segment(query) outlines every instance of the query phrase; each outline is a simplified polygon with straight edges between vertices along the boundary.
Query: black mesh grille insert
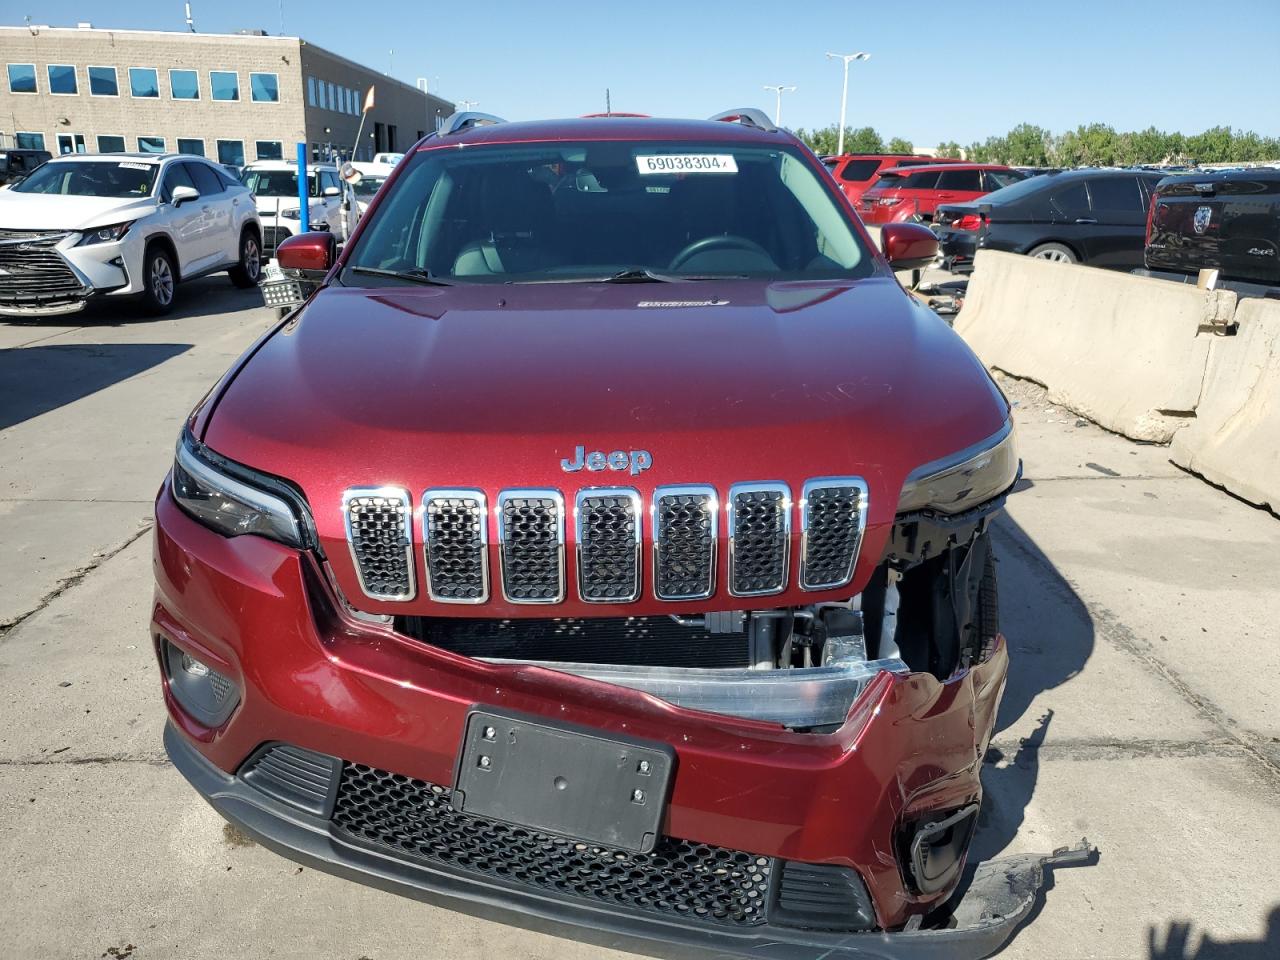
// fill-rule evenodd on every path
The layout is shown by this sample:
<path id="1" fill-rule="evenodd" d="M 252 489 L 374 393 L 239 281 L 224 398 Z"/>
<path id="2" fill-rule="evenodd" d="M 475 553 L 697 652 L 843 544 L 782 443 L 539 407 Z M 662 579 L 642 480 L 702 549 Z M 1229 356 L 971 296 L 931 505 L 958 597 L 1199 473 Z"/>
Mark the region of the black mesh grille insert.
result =
<path id="1" fill-rule="evenodd" d="M 655 594 L 662 599 L 691 599 L 709 596 L 714 583 L 715 519 L 716 500 L 713 492 L 693 491 L 667 494 L 659 493 L 655 507 Z"/>
<path id="2" fill-rule="evenodd" d="M 397 619 L 397 629 L 415 639 L 466 656 L 480 658 L 622 665 L 715 668 L 744 668 L 750 665 L 749 648 L 746 633 L 710 633 L 700 627 L 684 627 L 667 617 L 521 619 L 501 620 L 477 620 L 461 618 L 431 618 L 410 616 Z"/>
<path id="3" fill-rule="evenodd" d="M 502 496 L 501 501 L 503 590 L 507 599 L 514 602 L 556 602 L 563 597 L 563 523 L 561 502 L 553 496 Z"/>
<path id="4" fill-rule="evenodd" d="M 764 923 L 766 894 L 773 863 L 766 857 L 664 837 L 650 854 L 613 850 L 458 813 L 449 805 L 450 789 L 358 764 L 345 763 L 333 816 L 334 825 L 347 833 L 414 858 L 518 884 L 543 888 L 558 894 L 634 910 L 666 914 L 714 924 L 750 926 Z"/>
<path id="5" fill-rule="evenodd" d="M 578 500 L 578 573 L 580 594 L 584 600 L 600 602 L 624 602 L 636 599 L 640 590 L 639 554 L 639 499 L 637 494 L 629 492 L 583 494 Z"/>
<path id="6" fill-rule="evenodd" d="M 732 493 L 733 518 L 730 571 L 731 592 L 737 595 L 749 595 L 779 592 L 785 587 L 787 570 L 788 496 L 781 489 L 754 489 Z"/>
<path id="7" fill-rule="evenodd" d="M 480 493 L 469 495 L 460 491 L 453 495 L 427 495 L 425 503 L 425 544 L 430 593 L 434 599 L 455 602 L 477 603 L 487 599 L 487 550 L 484 532 L 486 517 L 485 501 Z"/>
<path id="8" fill-rule="evenodd" d="M 806 495 L 806 522 L 802 585 L 808 589 L 839 586 L 849 582 L 860 543 L 860 516 L 864 507 L 861 490 L 854 485 L 810 488 Z"/>
<path id="9" fill-rule="evenodd" d="M 412 598 L 415 592 L 410 562 L 411 555 L 410 524 L 412 510 L 407 492 L 387 490 L 375 493 L 354 491 L 347 493 L 348 534 L 352 552 L 364 591 L 372 597 L 403 600 Z"/>

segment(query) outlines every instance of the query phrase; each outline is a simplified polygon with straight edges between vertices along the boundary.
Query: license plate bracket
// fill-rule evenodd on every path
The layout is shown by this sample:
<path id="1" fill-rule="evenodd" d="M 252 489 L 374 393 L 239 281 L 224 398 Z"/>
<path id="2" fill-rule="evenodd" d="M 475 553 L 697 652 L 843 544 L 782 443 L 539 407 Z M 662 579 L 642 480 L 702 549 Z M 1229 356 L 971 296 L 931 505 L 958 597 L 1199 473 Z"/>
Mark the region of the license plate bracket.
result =
<path id="1" fill-rule="evenodd" d="M 667 744 L 601 735 L 597 732 L 499 710 L 474 709 L 468 716 L 452 796 L 452 804 L 459 812 L 628 851 L 650 852 L 659 838 L 674 764 L 674 750 Z"/>

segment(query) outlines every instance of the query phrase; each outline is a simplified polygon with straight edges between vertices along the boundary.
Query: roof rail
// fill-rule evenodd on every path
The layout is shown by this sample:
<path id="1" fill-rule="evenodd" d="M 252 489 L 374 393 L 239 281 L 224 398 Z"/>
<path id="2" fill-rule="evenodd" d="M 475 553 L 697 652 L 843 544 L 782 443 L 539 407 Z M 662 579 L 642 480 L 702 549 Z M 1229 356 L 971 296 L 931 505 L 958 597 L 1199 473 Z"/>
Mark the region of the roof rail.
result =
<path id="1" fill-rule="evenodd" d="M 710 118 L 711 121 L 735 122 L 754 127 L 766 132 L 778 132 L 779 128 L 775 125 L 763 111 L 757 108 L 739 108 L 720 113 Z"/>
<path id="2" fill-rule="evenodd" d="M 491 114 L 478 112 L 455 112 L 444 121 L 439 132 L 439 136 L 445 136 L 461 132 L 472 127 L 498 124 L 506 122 L 504 119 Z"/>

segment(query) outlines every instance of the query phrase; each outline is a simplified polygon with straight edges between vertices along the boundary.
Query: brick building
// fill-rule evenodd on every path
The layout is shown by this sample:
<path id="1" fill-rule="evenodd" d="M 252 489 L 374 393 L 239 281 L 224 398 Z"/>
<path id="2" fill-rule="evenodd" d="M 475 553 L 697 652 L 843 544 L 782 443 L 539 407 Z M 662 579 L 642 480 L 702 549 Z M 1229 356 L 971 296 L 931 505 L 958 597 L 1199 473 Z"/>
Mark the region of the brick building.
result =
<path id="1" fill-rule="evenodd" d="M 292 158 L 298 141 L 308 143 L 315 158 L 334 150 L 349 157 L 360 124 L 362 103 L 369 86 L 376 86 L 376 105 L 367 118 L 356 159 L 369 159 L 374 152 L 404 150 L 453 111 L 453 104 L 297 38 L 250 32 L 229 35 L 100 29 L 85 24 L 75 29 L 39 26 L 0 27 L 0 146 L 41 148 L 54 152 L 194 152 L 237 167 L 257 159 Z"/>

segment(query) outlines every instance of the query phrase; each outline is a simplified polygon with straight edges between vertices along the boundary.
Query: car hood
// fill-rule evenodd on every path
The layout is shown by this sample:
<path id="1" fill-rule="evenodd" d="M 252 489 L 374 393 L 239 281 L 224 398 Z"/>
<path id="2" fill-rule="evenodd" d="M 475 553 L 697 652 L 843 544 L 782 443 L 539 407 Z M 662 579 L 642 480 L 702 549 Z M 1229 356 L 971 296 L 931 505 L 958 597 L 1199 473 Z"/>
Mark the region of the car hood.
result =
<path id="1" fill-rule="evenodd" d="M 428 487 L 481 488 L 493 499 L 505 487 L 557 487 L 567 495 L 591 485 L 632 485 L 647 498 L 655 485 L 705 483 L 724 491 L 732 482 L 784 480 L 796 495 L 808 477 L 859 475 L 870 485 L 870 520 L 858 580 L 878 562 L 906 473 L 997 433 L 1007 419 L 1007 405 L 978 360 L 940 318 L 905 294 L 891 277 L 879 274 L 856 282 L 488 285 L 379 289 L 327 288 L 259 348 L 196 425 L 211 448 L 232 459 L 291 480 L 303 488 L 338 577 L 354 590 L 341 522 L 341 494 L 346 487 L 396 485 L 420 495 Z M 560 461 L 585 451 L 649 451 L 653 466 L 636 477 L 627 472 L 565 473 Z"/>
<path id="2" fill-rule="evenodd" d="M 27 230 L 80 230 L 139 218 L 155 211 L 156 203 L 155 198 L 111 198 L 49 194 L 25 193 L 7 190 L 0 192 L 0 228 Z"/>

